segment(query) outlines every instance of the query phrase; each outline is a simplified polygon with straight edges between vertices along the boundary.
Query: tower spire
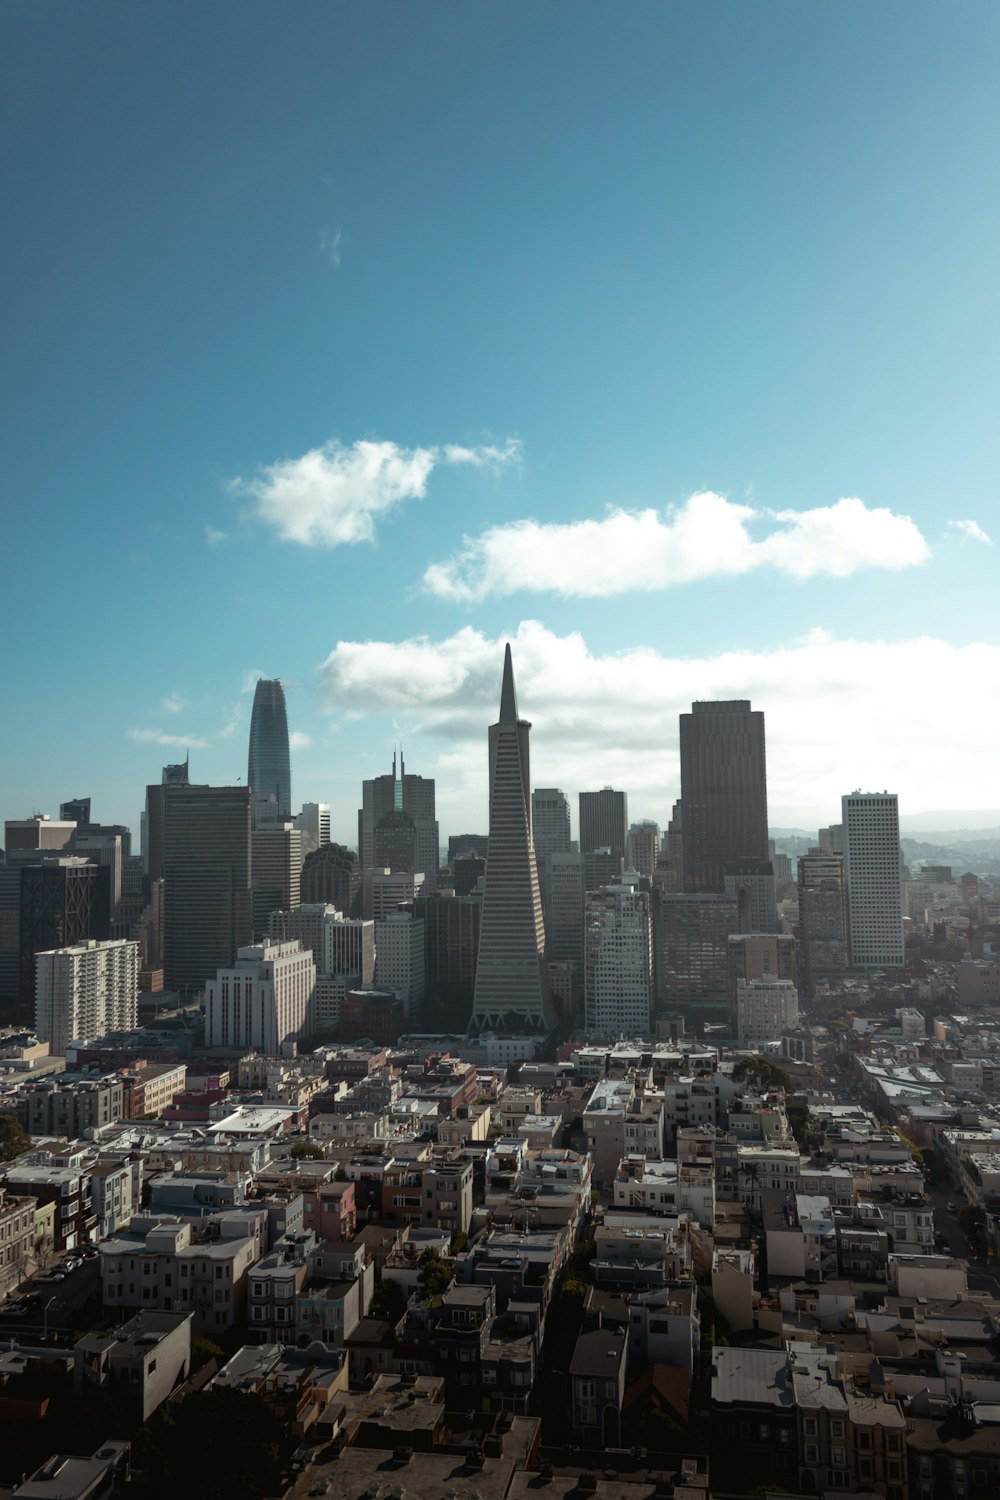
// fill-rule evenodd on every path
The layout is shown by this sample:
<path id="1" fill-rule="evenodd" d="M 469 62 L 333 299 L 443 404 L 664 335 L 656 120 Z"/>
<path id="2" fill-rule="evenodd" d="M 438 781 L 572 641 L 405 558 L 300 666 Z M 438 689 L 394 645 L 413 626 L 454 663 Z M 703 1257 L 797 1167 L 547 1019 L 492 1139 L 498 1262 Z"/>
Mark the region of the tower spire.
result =
<path id="1" fill-rule="evenodd" d="M 503 674 L 499 718 L 499 723 L 517 723 L 518 717 L 512 662 L 511 649 L 509 641 L 506 646 Z"/>

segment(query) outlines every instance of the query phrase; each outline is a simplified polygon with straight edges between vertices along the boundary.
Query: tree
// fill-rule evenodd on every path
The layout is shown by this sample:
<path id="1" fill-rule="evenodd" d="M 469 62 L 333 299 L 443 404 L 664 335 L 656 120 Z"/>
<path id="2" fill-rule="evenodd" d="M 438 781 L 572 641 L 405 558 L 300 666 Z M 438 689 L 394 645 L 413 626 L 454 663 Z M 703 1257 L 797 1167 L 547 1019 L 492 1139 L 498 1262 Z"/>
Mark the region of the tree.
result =
<path id="1" fill-rule="evenodd" d="M 787 1073 L 762 1055 L 755 1054 L 739 1059 L 731 1072 L 734 1082 L 743 1082 L 761 1091 L 781 1089 L 790 1094 L 795 1092 L 795 1086 Z"/>
<path id="2" fill-rule="evenodd" d="M 296 1143 L 291 1149 L 290 1157 L 295 1160 L 320 1160 L 324 1159 L 324 1152 L 321 1146 L 312 1141 L 305 1140 Z"/>
<path id="3" fill-rule="evenodd" d="M 1 1113 L 0 1118 L 0 1160 L 8 1161 L 29 1149 L 31 1145 L 31 1138 L 13 1113 Z"/>
<path id="4" fill-rule="evenodd" d="M 282 1431 L 270 1408 L 259 1396 L 225 1388 L 193 1393 L 177 1403 L 160 1408 L 160 1420 L 136 1433 L 136 1467 L 145 1471 L 149 1494 L 171 1500 L 178 1495 L 197 1495 L 200 1500 L 258 1500 L 280 1492 L 279 1471 Z"/>
<path id="5" fill-rule="evenodd" d="M 984 1210 L 969 1206 L 962 1207 L 956 1216 L 957 1224 L 969 1241 L 978 1246 L 986 1240 L 987 1234 L 987 1218 Z"/>
<path id="6" fill-rule="evenodd" d="M 452 1278 L 452 1268 L 446 1264 L 437 1250 L 429 1249 L 422 1254 L 419 1261 L 418 1288 L 422 1297 L 426 1299 L 441 1298 Z"/>

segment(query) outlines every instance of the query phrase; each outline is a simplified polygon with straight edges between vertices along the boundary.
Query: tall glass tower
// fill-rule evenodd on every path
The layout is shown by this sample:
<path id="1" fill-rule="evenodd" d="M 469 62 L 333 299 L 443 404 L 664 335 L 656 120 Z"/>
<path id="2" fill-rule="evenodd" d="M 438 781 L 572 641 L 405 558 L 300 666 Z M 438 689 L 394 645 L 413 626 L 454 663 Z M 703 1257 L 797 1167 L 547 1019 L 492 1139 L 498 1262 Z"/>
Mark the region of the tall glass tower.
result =
<path id="1" fill-rule="evenodd" d="M 254 821 L 279 821 L 291 817 L 291 794 L 289 740 L 284 690 L 281 681 L 260 679 L 256 685 L 250 729 L 247 781 L 253 798 Z"/>

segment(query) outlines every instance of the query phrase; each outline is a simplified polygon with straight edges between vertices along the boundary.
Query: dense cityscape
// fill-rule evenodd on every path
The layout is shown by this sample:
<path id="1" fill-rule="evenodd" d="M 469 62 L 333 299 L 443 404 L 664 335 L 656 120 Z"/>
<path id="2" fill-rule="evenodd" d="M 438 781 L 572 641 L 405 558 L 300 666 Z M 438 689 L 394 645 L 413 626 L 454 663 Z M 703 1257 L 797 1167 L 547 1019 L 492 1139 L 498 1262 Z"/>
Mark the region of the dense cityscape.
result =
<path id="1" fill-rule="evenodd" d="M 245 786 L 199 786 L 186 759 L 147 786 L 138 851 L 128 828 L 95 822 L 88 796 L 7 824 L 3 860 L 0 1257 L 0 1480 L 14 1497 L 221 1494 L 526 1498 L 535 1492 L 606 1500 L 843 1492 L 915 1500 L 995 1488 L 1000 1455 L 1000 1290 L 990 1260 L 1000 1249 L 1000 874 L 904 858 L 893 792 L 845 791 L 839 816 L 794 855 L 768 832 L 764 712 L 744 700 L 695 702 L 680 722 L 680 791 L 668 828 L 629 819 L 626 789 L 581 791 L 574 841 L 567 795 L 531 785 L 529 722 L 520 716 L 511 647 L 498 667 L 498 715 L 488 730 L 489 800 L 481 833 L 439 837 L 433 780 L 408 772 L 400 749 L 386 774 L 363 782 L 356 851 L 330 841 L 330 806 L 293 806 L 286 700 L 280 680 L 256 682 Z"/>

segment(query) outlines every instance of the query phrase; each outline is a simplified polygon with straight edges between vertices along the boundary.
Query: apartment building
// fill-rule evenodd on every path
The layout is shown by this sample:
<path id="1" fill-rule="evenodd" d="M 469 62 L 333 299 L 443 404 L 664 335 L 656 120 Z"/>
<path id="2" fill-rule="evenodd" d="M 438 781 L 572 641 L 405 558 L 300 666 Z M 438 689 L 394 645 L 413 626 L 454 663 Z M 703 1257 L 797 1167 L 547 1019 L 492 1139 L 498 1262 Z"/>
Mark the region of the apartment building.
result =
<path id="1" fill-rule="evenodd" d="M 101 1244 L 102 1297 L 106 1307 L 137 1307 L 152 1310 L 192 1313 L 195 1333 L 222 1332 L 244 1319 L 249 1269 L 260 1259 L 267 1211 L 258 1214 L 224 1213 L 200 1226 L 197 1236 L 192 1226 L 177 1219 L 146 1214 L 133 1216 L 128 1230 Z"/>

